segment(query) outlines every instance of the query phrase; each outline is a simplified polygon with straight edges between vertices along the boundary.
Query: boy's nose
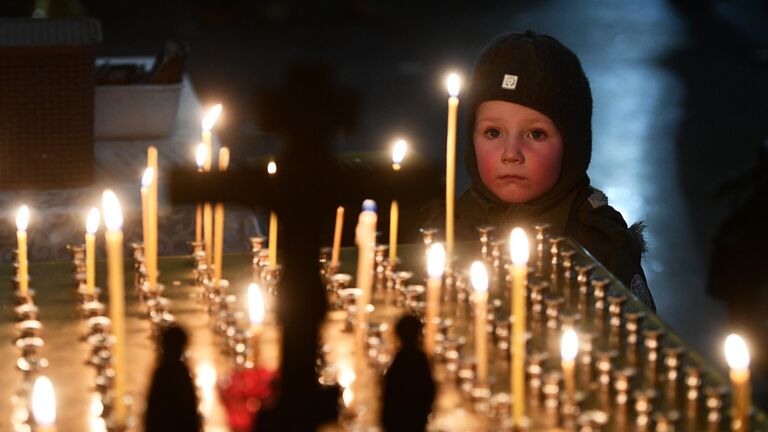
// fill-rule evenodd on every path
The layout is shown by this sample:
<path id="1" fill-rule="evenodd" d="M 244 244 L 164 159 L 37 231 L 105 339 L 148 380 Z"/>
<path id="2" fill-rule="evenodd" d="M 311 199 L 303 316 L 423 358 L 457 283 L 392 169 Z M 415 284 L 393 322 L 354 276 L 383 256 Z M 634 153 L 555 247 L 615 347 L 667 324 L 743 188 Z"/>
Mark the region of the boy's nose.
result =
<path id="1" fill-rule="evenodd" d="M 518 140 L 510 137 L 505 143 L 501 157 L 502 163 L 507 164 L 522 164 L 525 160 L 524 156 L 522 152 L 522 147 Z"/>

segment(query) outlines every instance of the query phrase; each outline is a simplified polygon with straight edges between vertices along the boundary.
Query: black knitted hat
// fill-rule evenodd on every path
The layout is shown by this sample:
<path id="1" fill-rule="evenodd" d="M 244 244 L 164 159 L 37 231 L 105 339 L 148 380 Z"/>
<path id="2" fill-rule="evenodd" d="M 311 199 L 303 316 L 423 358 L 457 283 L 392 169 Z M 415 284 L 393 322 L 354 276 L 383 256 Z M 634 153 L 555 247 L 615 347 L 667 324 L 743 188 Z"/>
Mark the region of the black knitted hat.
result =
<path id="1" fill-rule="evenodd" d="M 556 185 L 543 196 L 534 200 L 531 204 L 545 204 L 557 200 L 578 185 L 584 182 L 591 155 L 591 134 L 592 98 L 588 81 L 576 55 L 553 37 L 527 31 L 523 33 L 504 33 L 493 39 L 485 48 L 476 62 L 467 97 L 468 127 L 470 139 L 465 160 L 475 191 L 494 202 L 504 205 L 482 182 L 479 176 L 476 157 L 472 140 L 477 107 L 484 101 L 495 100 L 517 103 L 545 114 L 554 122 L 563 140 L 564 149 L 560 177 Z"/>

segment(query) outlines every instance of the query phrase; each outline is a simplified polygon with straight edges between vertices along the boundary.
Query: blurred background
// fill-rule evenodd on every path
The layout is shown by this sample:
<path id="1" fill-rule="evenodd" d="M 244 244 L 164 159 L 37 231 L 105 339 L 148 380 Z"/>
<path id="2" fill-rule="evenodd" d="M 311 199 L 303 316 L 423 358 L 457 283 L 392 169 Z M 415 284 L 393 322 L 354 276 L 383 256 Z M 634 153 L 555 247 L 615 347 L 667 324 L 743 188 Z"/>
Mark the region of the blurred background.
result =
<path id="1" fill-rule="evenodd" d="M 278 144 L 258 128 L 256 98 L 260 89 L 279 84 L 284 67 L 299 61 L 318 61 L 330 67 L 339 86 L 355 93 L 359 101 L 356 127 L 340 136 L 334 147 L 339 152 L 375 151 L 389 147 L 396 137 L 407 138 L 413 150 L 440 167 L 444 163 L 446 99 L 444 77 L 451 70 L 467 75 L 484 44 L 497 33 L 530 29 L 553 35 L 578 54 L 591 83 L 594 98 L 592 183 L 603 190 L 628 223 L 644 220 L 649 250 L 643 263 L 660 315 L 696 349 L 723 365 L 722 340 L 739 317 L 758 335 L 764 335 L 768 303 L 765 201 L 768 136 L 768 2 L 757 0 L 682 1 L 648 0 L 436 1 L 335 0 L 319 2 L 280 0 L 51 1 L 39 2 L 0 0 L 4 15 L 29 15 L 35 7 L 47 9 L 49 15 L 89 15 L 101 20 L 103 36 L 99 56 L 156 56 L 167 40 L 181 41 L 191 48 L 185 70 L 204 107 L 220 101 L 226 110 L 217 128 L 220 140 L 245 160 L 279 153 Z M 458 192 L 469 185 L 462 163 L 458 164 Z M 467 145 L 465 125 L 460 122 L 459 155 Z M 754 336 L 752 347 L 766 346 L 765 337 Z"/>

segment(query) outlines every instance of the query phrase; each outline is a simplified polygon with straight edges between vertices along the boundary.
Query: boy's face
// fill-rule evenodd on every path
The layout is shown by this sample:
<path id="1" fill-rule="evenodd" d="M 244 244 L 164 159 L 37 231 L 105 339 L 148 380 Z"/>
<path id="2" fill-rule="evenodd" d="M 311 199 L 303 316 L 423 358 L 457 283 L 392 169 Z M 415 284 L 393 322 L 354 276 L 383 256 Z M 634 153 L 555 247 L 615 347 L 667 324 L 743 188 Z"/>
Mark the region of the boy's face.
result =
<path id="1" fill-rule="evenodd" d="M 553 187 L 559 179 L 563 152 L 563 144 L 560 134 L 551 119 L 542 113 L 518 104 L 494 100 L 481 103 L 477 110 L 473 138 L 480 177 L 487 188 L 503 201 L 509 203 L 525 203 L 541 196 Z"/>

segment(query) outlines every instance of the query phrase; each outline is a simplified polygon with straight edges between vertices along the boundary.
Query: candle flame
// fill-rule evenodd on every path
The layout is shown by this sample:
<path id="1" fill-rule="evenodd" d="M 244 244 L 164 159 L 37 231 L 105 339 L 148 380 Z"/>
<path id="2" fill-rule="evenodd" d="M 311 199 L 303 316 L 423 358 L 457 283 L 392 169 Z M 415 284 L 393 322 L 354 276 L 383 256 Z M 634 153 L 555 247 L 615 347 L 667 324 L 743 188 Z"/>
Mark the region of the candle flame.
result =
<path id="1" fill-rule="evenodd" d="M 32 394 L 32 412 L 36 423 L 40 426 L 50 426 L 54 424 L 56 420 L 56 405 L 54 389 L 50 379 L 45 376 L 39 376 L 35 381 Z"/>
<path id="2" fill-rule="evenodd" d="M 90 209 L 87 217 L 86 226 L 86 231 L 90 234 L 94 234 L 98 230 L 100 223 L 100 211 L 95 207 Z"/>
<path id="3" fill-rule="evenodd" d="M 561 355 L 563 360 L 574 360 L 577 354 L 579 342 L 578 341 L 578 337 L 575 331 L 570 327 L 569 329 L 565 330 L 562 336 L 561 343 Z"/>
<path id="4" fill-rule="evenodd" d="M 203 169 L 203 168 L 208 157 L 207 153 L 207 146 L 203 143 L 199 143 L 196 149 L 195 155 L 195 159 L 196 165 L 198 169 Z"/>
<path id="5" fill-rule="evenodd" d="M 277 172 L 277 166 L 275 162 L 274 161 L 270 161 L 268 164 L 267 169 L 268 174 L 273 175 Z"/>
<path id="6" fill-rule="evenodd" d="M 91 401 L 90 405 L 89 410 L 91 417 L 100 417 L 103 412 L 103 405 L 100 394 L 98 392 L 94 392 L 91 396 Z"/>
<path id="7" fill-rule="evenodd" d="M 22 231 L 26 231 L 28 227 L 30 212 L 28 206 L 23 205 L 18 209 L 16 220 L 17 230 Z"/>
<path id="8" fill-rule="evenodd" d="M 482 292 L 484 293 L 488 291 L 488 275 L 485 265 L 480 261 L 474 261 L 471 266 L 470 273 L 473 288 L 478 292 Z"/>
<path id="9" fill-rule="evenodd" d="M 144 172 L 142 178 L 142 187 L 149 187 L 151 184 L 154 178 L 154 168 L 152 167 L 147 167 Z"/>
<path id="10" fill-rule="evenodd" d="M 341 369 L 337 378 L 338 383 L 341 387 L 346 388 L 350 387 L 352 383 L 356 380 L 356 375 L 352 368 L 346 366 Z"/>
<path id="11" fill-rule="evenodd" d="M 109 231 L 117 231 L 121 230 L 123 223 L 123 217 L 121 207 L 118 199 L 114 192 L 108 189 L 104 191 L 102 199 L 103 203 L 103 209 L 105 225 Z"/>
<path id="12" fill-rule="evenodd" d="M 265 309 L 264 302 L 260 286 L 255 283 L 251 283 L 248 288 L 248 296 L 249 314 L 250 322 L 253 324 L 260 324 L 264 321 L 265 313 Z"/>
<path id="13" fill-rule="evenodd" d="M 736 334 L 730 334 L 726 339 L 724 345 L 724 349 L 727 362 L 730 368 L 736 370 L 744 370 L 748 368 L 750 363 L 750 354 L 743 338 Z"/>
<path id="14" fill-rule="evenodd" d="M 202 122 L 202 129 L 206 131 L 210 131 L 214 126 L 222 111 L 222 104 L 217 104 L 211 108 L 204 118 Z"/>
<path id="15" fill-rule="evenodd" d="M 446 254 L 444 246 L 440 243 L 433 243 L 430 247 L 428 255 L 428 262 L 427 264 L 428 274 L 430 278 L 438 278 L 442 277 L 445 268 Z"/>
<path id="16" fill-rule="evenodd" d="M 509 245 L 510 249 L 510 256 L 513 263 L 517 265 L 522 265 L 527 264 L 529 257 L 529 245 L 527 236 L 525 232 L 522 228 L 516 227 L 511 231 Z"/>
<path id="17" fill-rule="evenodd" d="M 460 87 L 460 78 L 456 73 L 452 73 L 447 76 L 446 84 L 450 97 L 457 97 L 459 93 Z"/>
<path id="18" fill-rule="evenodd" d="M 394 169 L 397 170 L 400 168 L 400 164 L 404 158 L 407 148 L 407 143 L 404 139 L 399 139 L 394 145 L 392 154 L 393 166 Z"/>
<path id="19" fill-rule="evenodd" d="M 354 399 L 354 393 L 352 389 L 350 388 L 345 388 L 342 394 L 343 404 L 344 402 L 345 407 L 349 407 L 353 401 Z"/>

